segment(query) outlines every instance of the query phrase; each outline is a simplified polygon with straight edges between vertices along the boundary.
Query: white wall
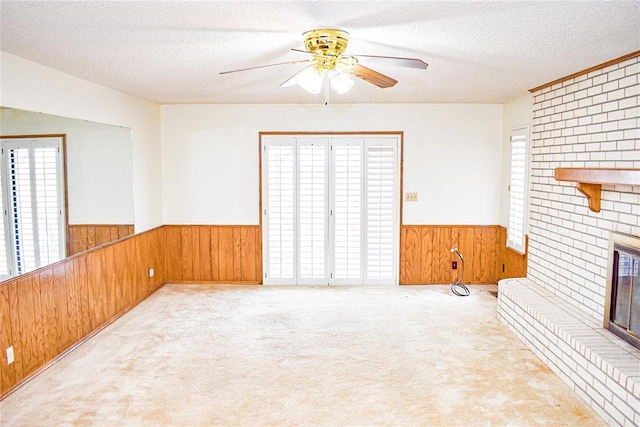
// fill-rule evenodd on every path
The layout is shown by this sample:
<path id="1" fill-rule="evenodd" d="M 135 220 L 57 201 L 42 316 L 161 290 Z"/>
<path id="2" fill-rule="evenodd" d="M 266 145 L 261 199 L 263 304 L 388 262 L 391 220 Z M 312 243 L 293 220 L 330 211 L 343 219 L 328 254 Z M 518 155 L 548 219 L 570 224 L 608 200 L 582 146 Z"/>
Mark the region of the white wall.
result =
<path id="1" fill-rule="evenodd" d="M 510 170 L 511 148 L 510 136 L 513 128 L 528 125 L 531 131 L 531 126 L 533 114 L 533 96 L 528 94 L 504 104 L 503 121 L 503 139 L 502 172 L 501 199 L 501 214 L 500 225 L 506 228 L 508 224 L 509 196 L 508 188 L 510 181 Z"/>
<path id="2" fill-rule="evenodd" d="M 0 132 L 3 136 L 20 135 L 65 134 L 66 154 L 67 200 L 69 224 L 133 224 L 134 220 L 131 129 L 122 127 L 9 108 L 1 108 L 0 113 Z"/>
<path id="3" fill-rule="evenodd" d="M 503 114 L 503 105 L 399 104 L 387 105 L 359 104 L 357 105 L 165 105 L 161 107 L 162 121 L 163 213 L 166 224 L 259 224 L 259 131 L 404 131 L 404 192 L 418 192 L 418 202 L 405 202 L 403 224 L 497 224 L 500 220 Z"/>
<path id="4" fill-rule="evenodd" d="M 62 73 L 4 52 L 0 52 L 0 106 L 22 109 L 128 127 L 132 129 L 133 151 L 133 184 L 136 232 L 140 232 L 162 224 L 161 154 L 160 145 L 160 107 L 156 104 Z"/>

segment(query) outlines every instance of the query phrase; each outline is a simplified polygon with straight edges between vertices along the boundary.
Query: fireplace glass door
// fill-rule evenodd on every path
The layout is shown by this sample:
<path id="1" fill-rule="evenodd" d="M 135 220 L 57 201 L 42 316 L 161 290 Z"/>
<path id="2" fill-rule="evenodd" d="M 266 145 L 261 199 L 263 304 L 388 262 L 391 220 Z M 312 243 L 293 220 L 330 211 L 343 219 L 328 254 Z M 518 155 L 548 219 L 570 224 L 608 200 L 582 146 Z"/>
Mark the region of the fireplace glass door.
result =
<path id="1" fill-rule="evenodd" d="M 610 320 L 610 329 L 615 333 L 635 346 L 640 346 L 640 250 L 615 244 L 613 256 L 613 266 Z"/>

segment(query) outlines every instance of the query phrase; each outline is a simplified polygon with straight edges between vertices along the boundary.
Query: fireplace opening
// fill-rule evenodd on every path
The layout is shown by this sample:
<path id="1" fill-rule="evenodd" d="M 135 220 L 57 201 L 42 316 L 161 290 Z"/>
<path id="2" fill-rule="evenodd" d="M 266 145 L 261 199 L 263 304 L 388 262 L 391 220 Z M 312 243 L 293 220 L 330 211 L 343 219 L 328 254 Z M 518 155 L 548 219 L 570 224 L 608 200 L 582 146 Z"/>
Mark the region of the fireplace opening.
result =
<path id="1" fill-rule="evenodd" d="M 609 256 L 609 268 L 606 305 L 605 307 L 604 326 L 618 336 L 636 347 L 640 349 L 640 239 L 629 236 L 612 233 L 611 236 Z"/>

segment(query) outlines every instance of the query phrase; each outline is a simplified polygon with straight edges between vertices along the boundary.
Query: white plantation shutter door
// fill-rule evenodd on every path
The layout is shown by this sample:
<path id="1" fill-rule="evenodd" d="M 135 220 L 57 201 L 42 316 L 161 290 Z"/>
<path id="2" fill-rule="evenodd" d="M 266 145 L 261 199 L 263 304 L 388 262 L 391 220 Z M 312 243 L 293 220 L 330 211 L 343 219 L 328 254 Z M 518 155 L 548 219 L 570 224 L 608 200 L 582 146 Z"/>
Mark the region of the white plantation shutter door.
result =
<path id="1" fill-rule="evenodd" d="M 263 262 L 265 274 L 264 284 L 331 284 L 342 285 L 397 284 L 397 253 L 399 245 L 398 194 L 398 151 L 399 141 L 398 137 L 326 136 L 309 136 L 299 135 L 290 137 L 262 136 L 263 234 Z"/>
<path id="2" fill-rule="evenodd" d="M 511 140 L 511 171 L 509 191 L 509 219 L 507 233 L 507 246 L 520 253 L 525 253 L 525 240 L 526 214 L 528 162 L 528 150 L 529 128 L 527 127 L 512 129 Z"/>
<path id="3" fill-rule="evenodd" d="M 8 216 L 8 233 L 11 237 L 10 245 L 15 263 L 15 274 L 22 274 L 59 260 L 64 256 L 64 238 L 62 165 L 60 149 L 61 144 L 59 138 L 40 138 L 36 139 L 3 140 L 6 172 L 4 176 Z"/>
<path id="4" fill-rule="evenodd" d="M 366 259 L 366 271 L 365 284 L 371 284 L 388 283 L 394 280 L 396 268 L 397 226 L 397 140 L 393 138 L 371 138 L 366 141 L 366 181 L 365 185 L 366 207 L 366 245 L 365 249 Z"/>
<path id="5" fill-rule="evenodd" d="M 327 284 L 327 271 L 326 253 L 327 247 L 328 221 L 328 182 L 328 138 L 306 138 L 298 143 L 298 210 L 297 214 L 298 222 L 298 284 Z"/>
<path id="6" fill-rule="evenodd" d="M 281 138 L 271 140 L 263 145 L 263 180 L 265 191 L 263 191 L 263 222 L 265 226 L 264 247 L 265 252 L 264 256 L 265 284 L 287 284 L 295 282 L 296 277 L 295 264 L 296 247 L 295 226 L 296 205 L 295 194 L 295 138 Z"/>
<path id="7" fill-rule="evenodd" d="M 362 284 L 363 279 L 362 268 L 363 257 L 362 250 L 362 230 L 363 222 L 362 218 L 363 200 L 363 138 L 337 138 L 332 141 L 332 164 L 333 168 L 332 191 L 332 207 L 333 275 L 331 283 L 336 284 Z"/>

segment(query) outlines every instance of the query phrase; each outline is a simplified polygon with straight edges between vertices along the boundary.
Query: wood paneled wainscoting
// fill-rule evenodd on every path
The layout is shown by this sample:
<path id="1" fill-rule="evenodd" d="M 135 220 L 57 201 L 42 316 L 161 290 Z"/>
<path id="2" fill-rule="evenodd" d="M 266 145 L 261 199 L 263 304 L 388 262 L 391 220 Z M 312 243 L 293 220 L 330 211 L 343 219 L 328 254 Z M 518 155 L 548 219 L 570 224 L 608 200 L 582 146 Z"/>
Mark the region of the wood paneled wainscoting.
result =
<path id="1" fill-rule="evenodd" d="M 451 263 L 459 258 L 449 250 L 457 246 L 465 259 L 464 283 L 480 283 L 495 284 L 500 279 L 508 277 L 526 277 L 526 257 L 506 248 L 506 229 L 497 225 L 483 226 L 452 226 L 409 225 L 401 227 L 400 257 L 400 284 L 445 284 L 455 282 L 459 270 L 451 270 Z M 260 225 L 166 225 L 167 267 L 167 283 L 218 283 L 257 284 L 262 283 L 262 238 Z"/>
<path id="2" fill-rule="evenodd" d="M 512 278 L 527 277 L 528 236 L 525 236 L 525 254 L 521 254 L 507 247 L 506 248 L 507 234 L 507 229 L 503 227 L 499 227 L 499 238 L 498 245 L 499 251 L 497 269 L 497 280 L 501 280 L 507 278 Z"/>
<path id="3" fill-rule="evenodd" d="M 164 228 L 158 228 L 74 256 L 40 269 L 0 283 L 0 348 L 3 353 L 0 358 L 0 398 L 36 374 L 65 353 L 113 321 L 166 283 L 165 266 Z M 8 366 L 4 351 L 12 345 L 16 361 Z M 156 275 L 152 278 L 148 277 L 148 268 L 154 268 Z"/>
<path id="4" fill-rule="evenodd" d="M 506 228 L 494 225 L 484 226 L 466 225 L 462 226 L 416 225 L 405 225 L 401 227 L 400 246 L 400 283 L 408 285 L 413 284 L 446 284 L 456 282 L 460 270 L 452 270 L 452 261 L 460 261 L 456 255 L 450 252 L 450 248 L 458 248 L 465 261 L 463 283 L 492 284 L 505 277 L 526 277 L 526 257 L 505 248 L 506 240 Z M 458 269 L 462 266 L 458 263 Z"/>
<path id="5" fill-rule="evenodd" d="M 262 237 L 260 225 L 222 225 L 218 226 L 210 225 L 166 225 L 167 266 L 167 279 L 169 283 L 220 283 L 243 284 L 262 284 Z"/>
<path id="6" fill-rule="evenodd" d="M 226 226 L 168 225 L 89 250 L 33 272 L 0 283 L 0 350 L 4 353 L 8 347 L 13 346 L 16 361 L 8 366 L 5 354 L 0 354 L 0 399 L 67 352 L 126 312 L 166 283 L 221 283 L 262 284 L 262 233 L 259 225 Z M 526 276 L 526 257 L 505 248 L 506 230 L 498 226 L 410 226 L 401 227 L 401 253 L 400 284 L 446 284 L 456 281 L 458 270 L 451 270 L 451 262 L 457 259 L 450 249 L 457 246 L 465 258 L 464 283 L 495 283 L 500 278 Z M 148 278 L 148 268 L 155 268 L 155 277 Z"/>
<path id="7" fill-rule="evenodd" d="M 114 224 L 75 224 L 67 226 L 67 257 L 84 251 L 134 234 L 134 224 L 128 224 L 118 225 Z"/>

